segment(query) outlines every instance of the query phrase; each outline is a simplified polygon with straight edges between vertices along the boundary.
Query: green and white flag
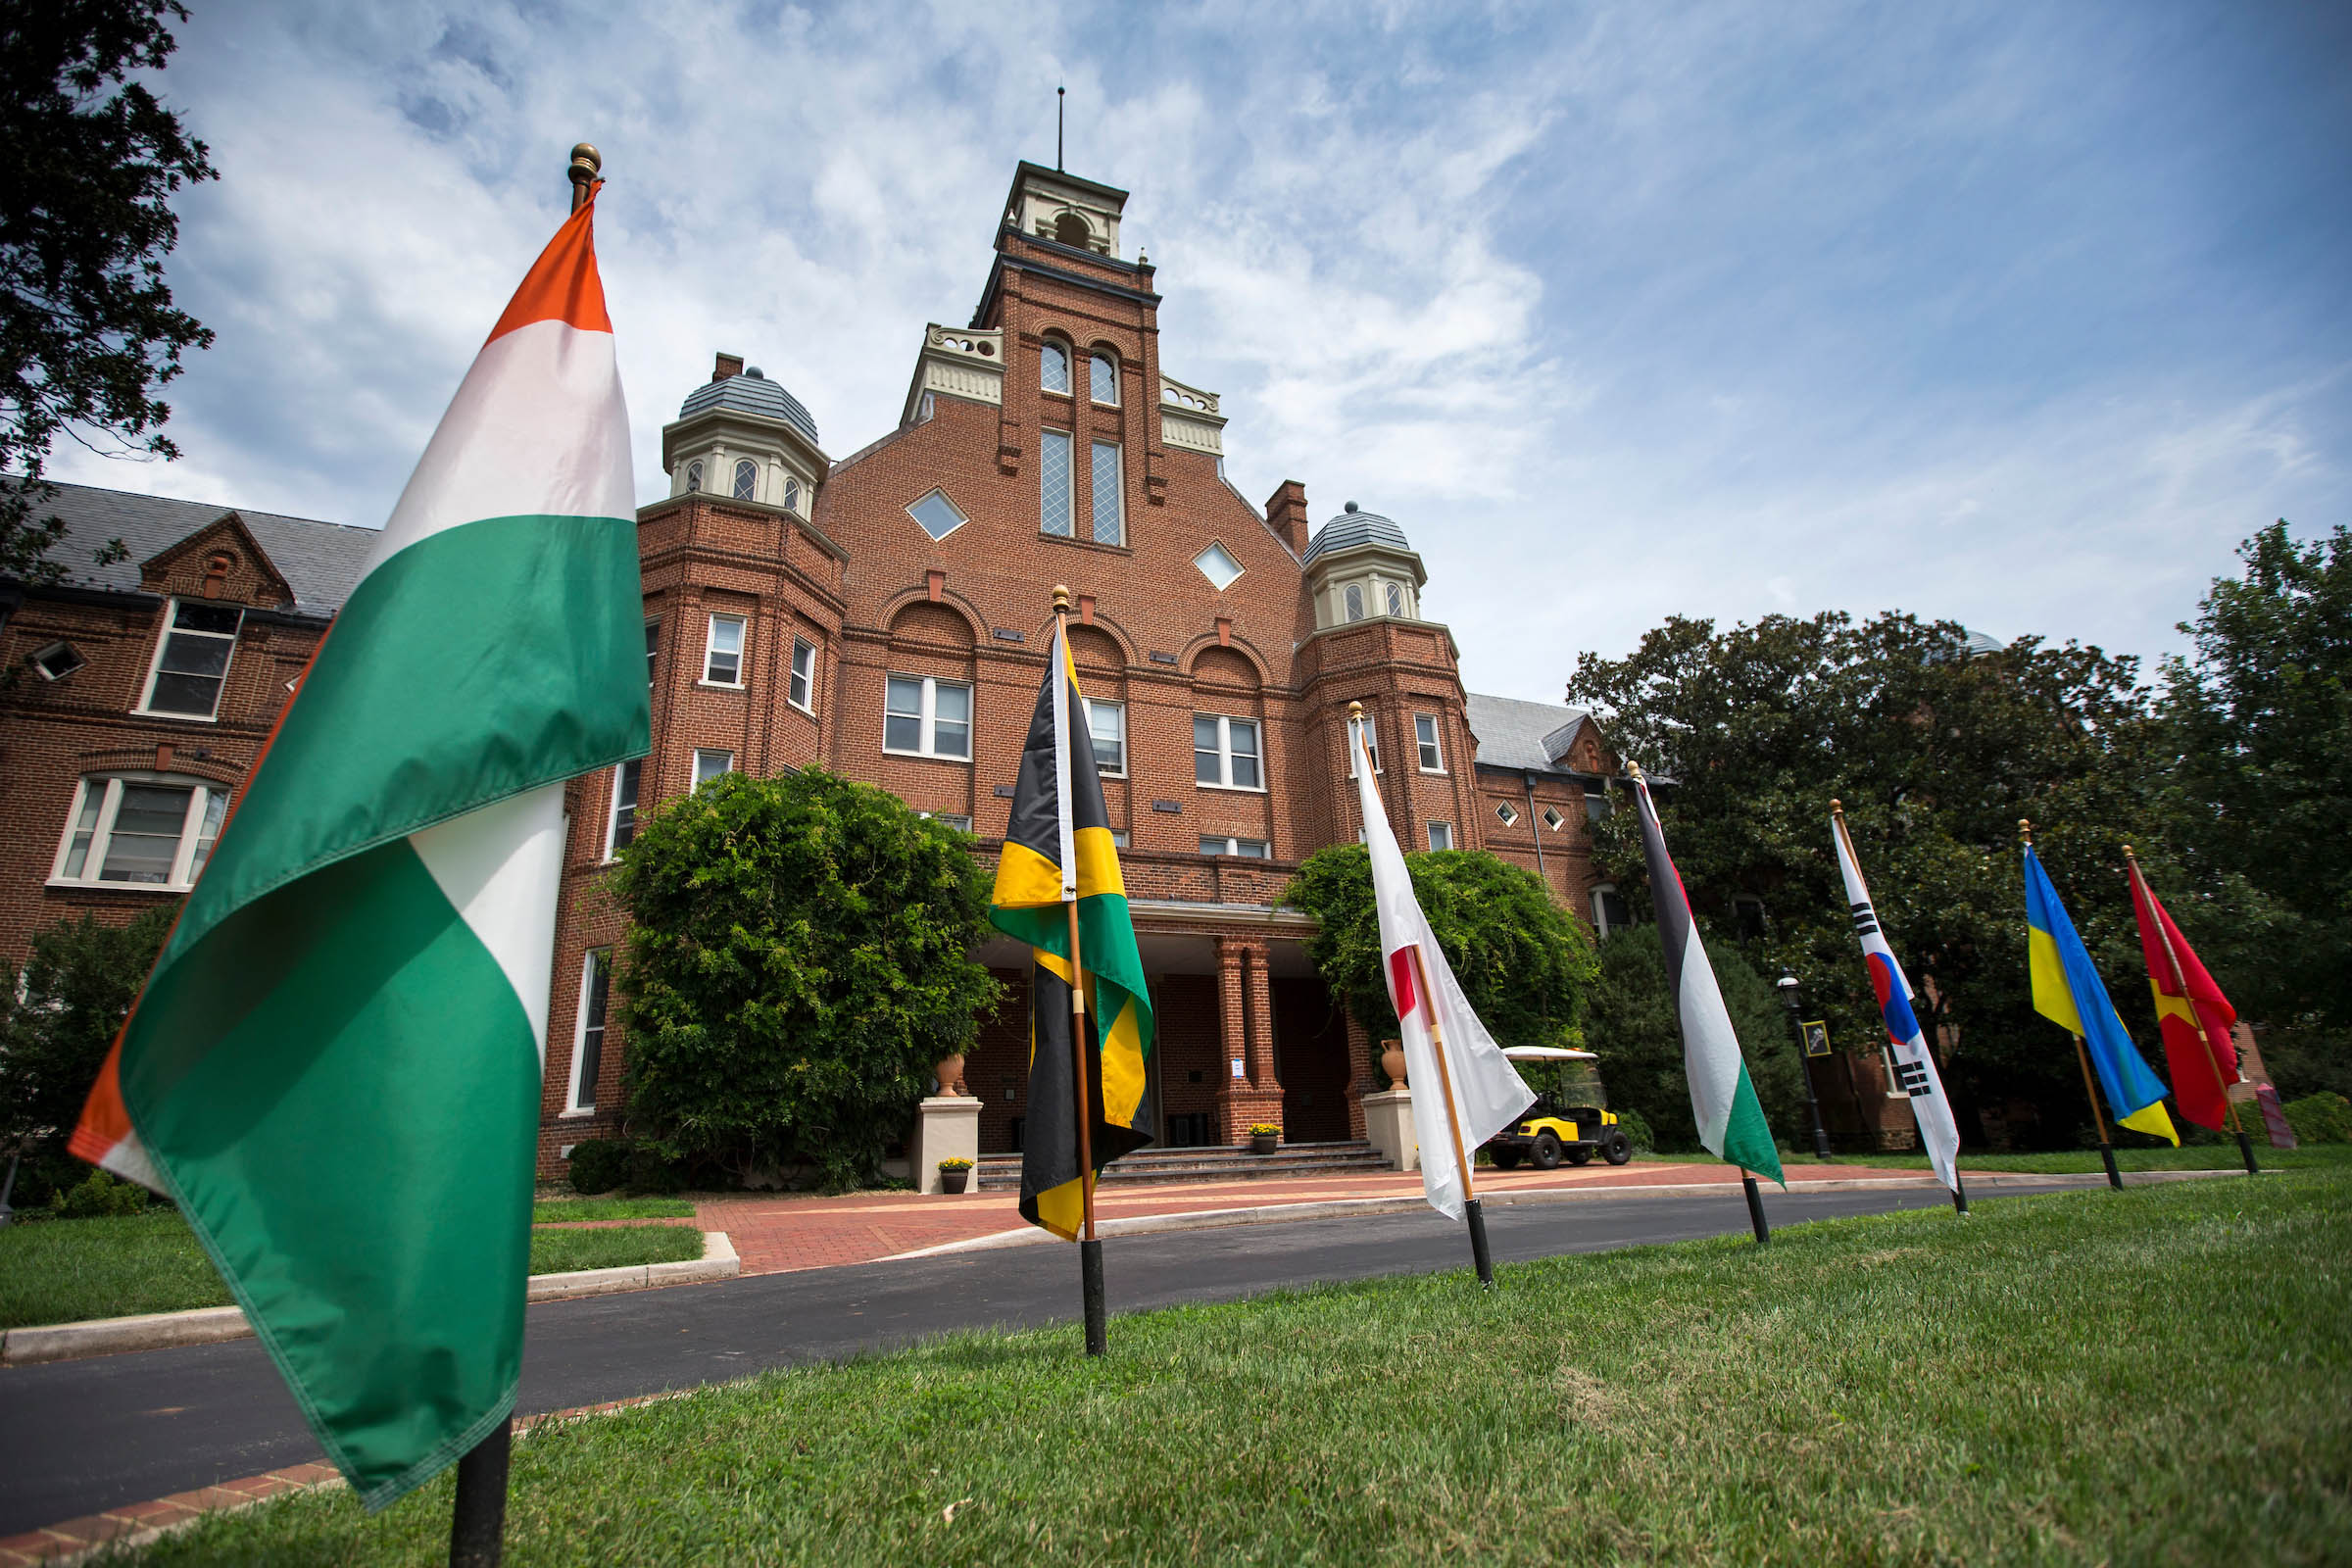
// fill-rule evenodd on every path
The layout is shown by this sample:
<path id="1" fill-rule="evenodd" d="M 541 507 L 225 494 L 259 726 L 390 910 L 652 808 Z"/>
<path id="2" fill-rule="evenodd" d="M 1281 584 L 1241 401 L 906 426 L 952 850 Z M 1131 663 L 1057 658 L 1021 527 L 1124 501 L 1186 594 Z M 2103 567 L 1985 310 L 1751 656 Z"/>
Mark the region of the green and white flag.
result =
<path id="1" fill-rule="evenodd" d="M 592 240 L 593 198 L 564 224 L 529 272 L 456 394 L 348 600 L 270 740 L 92 1094 L 73 1151 L 176 1200 L 252 1322 L 323 1446 L 370 1509 L 426 1481 L 510 1415 L 518 1377 L 556 902 L 564 848 L 564 780 L 648 751 L 650 726 L 627 422 Z"/>

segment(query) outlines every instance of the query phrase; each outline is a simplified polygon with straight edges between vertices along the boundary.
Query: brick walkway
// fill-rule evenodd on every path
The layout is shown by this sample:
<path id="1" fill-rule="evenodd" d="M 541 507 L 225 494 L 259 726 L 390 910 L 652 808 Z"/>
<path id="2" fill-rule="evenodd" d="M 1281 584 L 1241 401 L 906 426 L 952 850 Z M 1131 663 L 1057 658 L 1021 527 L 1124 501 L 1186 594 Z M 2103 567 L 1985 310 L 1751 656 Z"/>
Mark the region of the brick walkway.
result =
<path id="1" fill-rule="evenodd" d="M 747 1276 L 872 1261 L 926 1248 L 1027 1228 L 1016 1211 L 1016 1195 L 1008 1192 L 947 1196 L 896 1193 L 828 1198 L 813 1196 L 732 1196 L 697 1201 L 697 1224 L 728 1233 Z M 1097 1213 L 1102 1219 L 1419 1195 L 1419 1173 L 1355 1173 L 1321 1176 L 1102 1188 L 1098 1193 Z M 1550 1171 L 1479 1172 L 1479 1191 L 1495 1195 L 1527 1189 L 1622 1188 L 1699 1183 L 1738 1184 L 1738 1170 L 1719 1163 L 1643 1162 L 1615 1167 L 1597 1164 Z M 1841 1165 L 1790 1167 L 1788 1175 L 1792 1187 L 1818 1181 L 1922 1176 L 1922 1171 Z"/>

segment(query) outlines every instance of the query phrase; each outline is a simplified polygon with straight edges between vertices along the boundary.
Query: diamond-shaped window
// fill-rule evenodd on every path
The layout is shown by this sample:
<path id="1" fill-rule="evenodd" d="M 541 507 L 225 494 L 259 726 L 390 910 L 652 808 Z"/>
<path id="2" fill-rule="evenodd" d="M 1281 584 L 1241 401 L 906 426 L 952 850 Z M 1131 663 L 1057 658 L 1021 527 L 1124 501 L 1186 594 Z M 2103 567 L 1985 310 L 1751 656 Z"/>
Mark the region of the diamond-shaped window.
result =
<path id="1" fill-rule="evenodd" d="M 905 509 L 934 541 L 944 538 L 968 521 L 967 517 L 940 489 L 935 489 Z"/>
<path id="2" fill-rule="evenodd" d="M 1194 563 L 1218 591 L 1223 591 L 1244 572 L 1245 567 L 1220 544 L 1212 544 L 1194 558 Z"/>

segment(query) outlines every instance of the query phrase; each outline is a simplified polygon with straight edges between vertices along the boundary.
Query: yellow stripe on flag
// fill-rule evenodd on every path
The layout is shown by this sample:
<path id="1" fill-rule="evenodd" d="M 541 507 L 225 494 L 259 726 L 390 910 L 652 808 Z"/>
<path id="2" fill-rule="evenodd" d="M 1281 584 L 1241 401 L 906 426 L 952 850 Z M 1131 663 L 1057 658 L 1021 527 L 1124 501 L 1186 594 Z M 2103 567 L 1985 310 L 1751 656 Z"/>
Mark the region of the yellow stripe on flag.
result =
<path id="1" fill-rule="evenodd" d="M 2163 1102 L 2160 1099 L 2129 1116 L 2121 1119 L 2119 1125 L 2152 1136 L 2166 1139 L 2177 1147 L 2180 1141 Z"/>
<path id="2" fill-rule="evenodd" d="M 1107 827 L 1079 827 L 1074 834 L 1077 860 L 1077 895 L 1082 899 L 1103 894 L 1126 896 L 1112 832 Z"/>
<path id="3" fill-rule="evenodd" d="M 1083 1198 L 1080 1181 L 1074 1179 L 1040 1193 L 1036 1199 L 1039 1225 L 1066 1241 L 1076 1241 L 1083 1221 Z"/>
<path id="4" fill-rule="evenodd" d="M 2033 1003 L 2036 1011 L 2078 1036 L 2085 1032 L 2053 937 L 2040 927 L 2029 926 L 2029 958 Z"/>
<path id="5" fill-rule="evenodd" d="M 1102 1034 L 1101 1068 L 1105 1120 L 1115 1125 L 1132 1127 L 1147 1087 L 1146 1065 L 1139 1035 L 1137 1006 L 1132 997 L 1124 998 L 1117 1016 Z"/>
<path id="6" fill-rule="evenodd" d="M 1010 908 L 1039 906 L 1062 902 L 1060 872 L 1051 859 L 1028 847 L 1008 840 L 1003 847 L 991 903 L 996 906 Z"/>

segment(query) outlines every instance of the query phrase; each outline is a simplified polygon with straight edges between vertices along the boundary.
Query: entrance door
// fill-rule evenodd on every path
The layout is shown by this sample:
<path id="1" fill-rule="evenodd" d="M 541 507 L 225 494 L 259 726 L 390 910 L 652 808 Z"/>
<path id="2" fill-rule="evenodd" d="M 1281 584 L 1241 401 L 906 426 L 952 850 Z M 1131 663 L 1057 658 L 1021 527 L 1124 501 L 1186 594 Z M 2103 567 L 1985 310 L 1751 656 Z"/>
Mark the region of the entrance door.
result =
<path id="1" fill-rule="evenodd" d="M 1340 1004 L 1318 978 L 1274 978 L 1271 982 L 1277 1076 L 1283 1087 L 1285 1140 L 1292 1143 L 1342 1142 L 1350 1136 L 1347 1095 L 1348 1072 L 1346 1019 Z"/>

